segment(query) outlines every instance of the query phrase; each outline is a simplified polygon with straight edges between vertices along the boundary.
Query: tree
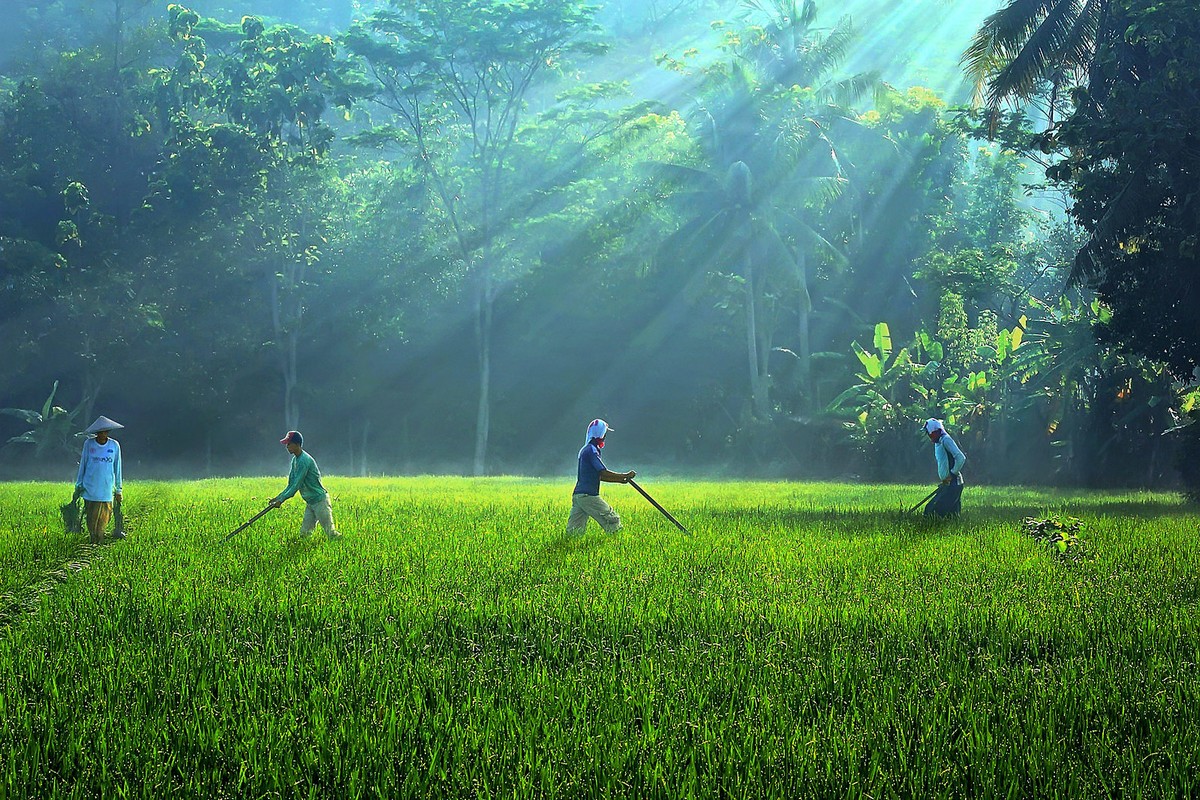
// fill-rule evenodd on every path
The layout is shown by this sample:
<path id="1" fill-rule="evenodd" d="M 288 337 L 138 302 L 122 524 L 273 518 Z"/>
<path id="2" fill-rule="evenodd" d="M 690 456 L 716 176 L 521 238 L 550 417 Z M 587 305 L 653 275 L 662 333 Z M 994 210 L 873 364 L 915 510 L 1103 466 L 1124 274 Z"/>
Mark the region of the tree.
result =
<path id="1" fill-rule="evenodd" d="M 819 220 L 828 202 L 840 192 L 846 179 L 832 132 L 839 122 L 853 118 L 847 106 L 876 84 L 871 76 L 830 77 L 842 59 L 851 34 L 847 20 L 823 37 L 814 30 L 815 2 L 782 0 L 770 3 L 748 2 L 746 27 L 725 30 L 725 48 L 733 58 L 700 71 L 701 101 L 690 122 L 698 144 L 701 166 L 677 165 L 658 168 L 678 181 L 695 214 L 667 243 L 670 250 L 687 241 L 703 263 L 732 269 L 732 283 L 742 295 L 752 414 L 761 422 L 771 417 L 769 356 L 787 298 L 796 312 L 796 344 L 793 351 L 799 366 L 800 408 L 807 408 L 811 390 L 811 263 L 818 260 L 844 262 L 844 255 L 821 233 Z M 665 58 L 666 64 L 686 73 L 685 64 Z"/>
<path id="2" fill-rule="evenodd" d="M 783 177 L 775 181 L 779 230 L 788 246 L 795 281 L 796 347 L 801 412 L 809 411 L 814 393 L 812 384 L 812 325 L 813 305 L 811 285 L 812 264 L 820 258 L 840 266 L 846 263 L 845 255 L 824 236 L 819 222 L 832 200 L 850 183 L 842 163 L 840 143 L 833 141 L 842 127 L 857 120 L 850 107 L 872 91 L 879 93 L 883 86 L 874 72 L 843 76 L 837 71 L 847 57 L 855 35 L 849 17 L 843 17 L 834 28 L 823 34 L 816 26 L 818 9 L 815 0 L 743 0 L 748 21 L 761 20 L 733 37 L 730 48 L 756 66 L 764 81 L 764 88 L 781 104 L 777 155 Z"/>
<path id="3" fill-rule="evenodd" d="M 205 22 L 184 6 L 170 6 L 170 32 L 181 45 L 181 57 L 173 71 L 158 71 L 164 116 L 172 133 L 172 149 L 159 167 L 155 203 L 181 211 L 189 206 L 200 215 L 175 217 L 171 224 L 219 223 L 214 230 L 197 230 L 199 237 L 224 246 L 249 285 L 235 296 L 259 296 L 270 321 L 269 335 L 283 389 L 283 425 L 296 429 L 300 419 L 301 363 L 305 310 L 319 293 L 322 248 L 330 227 L 328 189 L 331 177 L 326 160 L 335 133 L 322 119 L 333 103 L 348 105 L 350 88 L 339 79 L 335 45 L 329 37 L 307 36 L 284 27 L 269 28 L 256 17 L 244 17 L 227 55 L 211 56 L 203 38 L 229 36 L 227 28 Z"/>
<path id="4" fill-rule="evenodd" d="M 466 274 L 474 324 L 479 379 L 474 456 L 474 473 L 485 472 L 491 421 L 494 306 L 503 286 L 498 276 L 505 259 L 513 212 L 521 206 L 522 184 L 512 171 L 513 150 L 521 134 L 528 100 L 551 73 L 562 68 L 570 55 L 602 49 L 593 38 L 592 8 L 576 0 L 554 0 L 538 4 L 518 4 L 486 0 L 421 0 L 413 4 L 390 0 L 390 9 L 377 12 L 346 35 L 348 49 L 363 59 L 375 83 L 374 101 L 393 115 L 393 123 L 376 132 L 407 147 L 433 187 Z"/>
<path id="5" fill-rule="evenodd" d="M 1053 123 L 1060 104 L 1066 100 L 1066 91 L 1096 75 L 1094 59 L 1099 45 L 1110 39 L 1117 28 L 1110 14 L 1110 0 L 1010 0 L 1009 4 L 986 20 L 963 57 L 968 76 L 975 82 L 977 96 L 982 98 L 993 118 L 1004 103 L 1024 104 L 1043 97 L 1047 98 L 1046 116 Z"/>
<path id="6" fill-rule="evenodd" d="M 134 63 L 114 73 L 111 54 L 93 47 L 63 54 L 43 76 L 22 81 L 0 107 L 0 242 L 0 301 L 13 304 L 0 323 L 5 341 L 14 343 L 12 356 L 0 369 L 7 385 L 28 381 L 36 384 L 58 377 L 91 402 L 96 402 L 108 377 L 142 356 L 130 346 L 137 341 L 145 352 L 162 331 L 153 275 L 141 275 L 139 266 L 146 255 L 145 243 L 130 226 L 142 206 L 147 176 L 159 156 L 160 142 L 144 134 L 143 122 L 151 108 L 141 95 L 146 83 L 143 70 L 157 52 L 159 40 L 151 33 L 126 39 L 123 52 Z M 128 98 L 126 102 L 113 102 L 114 95 Z"/>
<path id="7" fill-rule="evenodd" d="M 1112 309 L 1113 318 L 1107 333 L 1129 351 L 1166 362 L 1178 378 L 1193 379 L 1200 364 L 1200 208 L 1194 188 L 1200 179 L 1200 141 L 1191 123 L 1200 113 L 1196 77 L 1200 72 L 1200 22 L 1191 3 L 1124 0 L 1111 8 L 1114 25 L 1124 32 L 1119 40 L 1106 43 L 1097 53 L 1097 70 L 1117 76 L 1103 93 L 1094 92 L 1090 85 L 1075 90 L 1076 111 L 1062 124 L 1058 140 L 1068 154 L 1064 162 L 1051 169 L 1051 177 L 1071 182 L 1074 202 L 1071 213 L 1090 236 L 1075 262 L 1075 279 L 1094 281 L 1100 298 Z"/>

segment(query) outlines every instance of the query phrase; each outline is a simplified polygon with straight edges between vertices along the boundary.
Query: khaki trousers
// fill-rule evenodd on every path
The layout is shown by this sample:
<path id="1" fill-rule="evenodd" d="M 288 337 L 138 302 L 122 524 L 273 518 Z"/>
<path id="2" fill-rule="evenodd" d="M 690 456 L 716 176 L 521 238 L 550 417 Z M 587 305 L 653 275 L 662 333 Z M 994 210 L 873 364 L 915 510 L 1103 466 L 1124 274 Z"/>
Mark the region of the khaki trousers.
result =
<path id="1" fill-rule="evenodd" d="M 94 501 L 84 500 L 85 519 L 92 544 L 102 541 L 108 524 L 112 515 L 113 504 L 109 502 Z"/>
<path id="2" fill-rule="evenodd" d="M 307 504 L 303 518 L 300 532 L 302 536 L 309 536 L 319 521 L 327 537 L 333 538 L 337 536 L 333 521 L 330 496 L 326 494 L 324 498 L 316 503 Z"/>
<path id="3" fill-rule="evenodd" d="M 597 495 L 576 494 L 572 495 L 572 507 L 567 525 L 567 532 L 572 533 L 581 533 L 585 531 L 589 518 L 596 520 L 603 530 L 608 533 L 613 533 L 621 529 L 620 517 L 610 505 Z"/>

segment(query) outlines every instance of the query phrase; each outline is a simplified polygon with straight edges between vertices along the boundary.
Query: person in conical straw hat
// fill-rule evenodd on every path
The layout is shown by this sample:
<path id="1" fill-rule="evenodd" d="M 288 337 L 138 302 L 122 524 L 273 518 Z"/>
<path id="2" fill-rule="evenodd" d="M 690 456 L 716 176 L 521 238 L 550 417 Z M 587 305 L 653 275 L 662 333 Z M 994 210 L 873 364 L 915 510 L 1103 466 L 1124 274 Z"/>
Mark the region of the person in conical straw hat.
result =
<path id="1" fill-rule="evenodd" d="M 113 517 L 114 501 L 119 509 L 122 497 L 122 478 L 121 449 L 119 443 L 109 435 L 112 431 L 125 428 L 124 426 L 104 416 L 100 416 L 84 432 L 87 436 L 84 442 L 75 483 L 75 499 L 81 496 L 84 500 L 84 511 L 91 543 L 102 543 L 109 521 Z M 124 532 L 119 529 L 114 531 L 114 538 L 124 538 Z"/>
<path id="2" fill-rule="evenodd" d="M 578 454 L 577 483 L 573 491 L 571 510 L 567 525 L 567 532 L 571 534 L 581 534 L 585 532 L 589 518 L 595 520 L 606 533 L 614 533 L 621 529 L 620 516 L 599 496 L 600 482 L 626 483 L 637 475 L 634 471 L 620 473 L 609 471 L 602 462 L 599 452 L 605 445 L 605 436 L 614 430 L 603 419 L 594 419 L 588 426 L 585 444 Z"/>
<path id="3" fill-rule="evenodd" d="M 934 446 L 934 451 L 940 482 L 937 492 L 926 506 L 924 513 L 928 516 L 945 517 L 957 515 L 961 512 L 961 499 L 964 483 L 962 471 L 967 459 L 964 453 L 947 431 L 942 420 L 931 418 L 924 423 L 923 430 L 929 437 Z"/>

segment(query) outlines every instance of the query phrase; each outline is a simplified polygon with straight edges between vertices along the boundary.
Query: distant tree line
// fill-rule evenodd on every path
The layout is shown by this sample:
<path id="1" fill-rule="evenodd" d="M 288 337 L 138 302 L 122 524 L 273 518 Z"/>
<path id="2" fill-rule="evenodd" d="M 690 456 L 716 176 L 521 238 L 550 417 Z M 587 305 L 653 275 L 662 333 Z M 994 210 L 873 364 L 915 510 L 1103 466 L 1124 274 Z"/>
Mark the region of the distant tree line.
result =
<path id="1" fill-rule="evenodd" d="M 568 472 L 587 420 L 604 415 L 618 430 L 621 460 L 682 472 L 810 478 L 924 479 L 930 469 L 918 422 L 943 417 L 970 456 L 977 480 L 1177 486 L 1179 456 L 1197 452 L 1197 236 L 1195 104 L 1200 24 L 1186 2 L 1108 1 L 1101 17 L 1074 20 L 1087 39 L 1031 60 L 1027 33 L 1070 14 L 1020 20 L 1009 7 L 987 21 L 967 59 L 986 101 L 980 110 L 955 109 L 927 88 L 894 89 L 880 73 L 846 71 L 856 40 L 849 19 L 825 19 L 811 0 L 754 0 L 709 26 L 705 47 L 674 46 L 687 24 L 718 18 L 711 2 L 629 4 L 626 14 L 569 0 L 516 4 L 482 0 L 259 3 L 250 16 L 231 3 L 206 9 L 119 0 L 106 4 L 48 3 L 12 25 L 51 48 L 12 48 L 0 79 L 0 391 L 8 475 L 69 463 L 79 445 L 64 430 L 101 412 L 125 422 L 128 456 L 193 476 L 270 465 L 281 430 L 299 427 L 338 471 Z M 631 85 L 617 67 L 646 61 L 655 53 L 653 92 Z"/>

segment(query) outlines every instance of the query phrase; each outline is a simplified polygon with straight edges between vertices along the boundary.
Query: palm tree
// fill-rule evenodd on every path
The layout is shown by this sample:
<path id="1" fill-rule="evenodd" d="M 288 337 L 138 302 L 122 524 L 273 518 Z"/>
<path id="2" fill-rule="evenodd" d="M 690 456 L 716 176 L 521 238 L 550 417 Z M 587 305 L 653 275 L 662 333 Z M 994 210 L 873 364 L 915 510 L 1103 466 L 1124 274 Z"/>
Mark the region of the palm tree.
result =
<path id="1" fill-rule="evenodd" d="M 847 18 L 827 33 L 815 29 L 815 0 L 745 0 L 745 27 L 731 33 L 726 45 L 733 58 L 706 71 L 699 90 L 703 99 L 689 121 L 699 146 L 700 163 L 695 166 L 653 164 L 658 173 L 676 184 L 676 198 L 684 203 L 685 224 L 660 247 L 660 253 L 690 252 L 703 262 L 733 270 L 741 283 L 751 398 L 755 416 L 765 420 L 770 414 L 768 362 L 782 298 L 790 294 L 795 299 L 797 342 L 793 350 L 777 349 L 798 357 L 802 407 L 811 375 L 810 319 L 813 310 L 808 266 L 818 253 L 831 263 L 844 263 L 844 257 L 820 232 L 819 214 L 847 183 L 834 138 L 838 123 L 855 121 L 847 106 L 881 85 L 873 73 L 830 77 L 845 57 L 852 33 Z"/>
<path id="2" fill-rule="evenodd" d="M 796 354 L 802 409 L 808 405 L 811 376 L 811 320 L 813 309 L 809 281 L 809 259 L 818 252 L 839 265 L 845 263 L 844 255 L 821 235 L 813 210 L 822 209 L 846 187 L 847 179 L 832 132 L 839 121 L 857 125 L 850 107 L 868 94 L 887 90 L 874 71 L 845 76 L 836 73 L 845 60 L 855 35 L 848 17 L 844 17 L 826 32 L 816 27 L 817 7 L 815 0 L 742 0 L 747 19 L 763 21 L 753 29 L 757 34 L 742 38 L 741 55 L 756 64 L 767 88 L 787 98 L 776 141 L 776 154 L 780 168 L 776 185 L 778 230 L 789 246 L 796 289 Z"/>
<path id="3" fill-rule="evenodd" d="M 977 95 L 995 120 L 1001 106 L 1007 103 L 1019 105 L 1032 101 L 1049 89 L 1050 107 L 1047 114 L 1052 124 L 1062 89 L 1088 82 L 1098 43 L 1109 35 L 1108 25 L 1110 0 L 1010 0 L 1008 5 L 985 20 L 962 59 L 968 75 L 975 83 Z"/>
<path id="4" fill-rule="evenodd" d="M 753 30 L 755 35 L 744 38 L 739 48 L 742 54 L 758 66 L 765 82 L 780 88 L 795 86 L 812 89 L 817 102 L 835 107 L 839 111 L 881 85 L 877 73 L 866 72 L 844 77 L 831 77 L 846 59 L 855 36 L 849 17 L 842 17 L 834 27 L 823 33 L 815 24 L 818 12 L 816 0 L 742 0 L 746 20 L 763 20 Z"/>
<path id="5" fill-rule="evenodd" d="M 702 165 L 652 164 L 658 175 L 678 187 L 673 197 L 684 207 L 686 222 L 658 248 L 661 254 L 680 255 L 718 269 L 731 269 L 741 280 L 751 402 L 754 415 L 760 419 L 769 418 L 768 363 L 773 325 L 763 318 L 771 312 L 767 268 L 786 260 L 787 248 L 780 239 L 761 179 L 772 164 L 763 145 L 769 131 L 761 92 L 746 65 L 735 61 L 729 68 L 707 75 L 708 99 L 692 116 L 691 123 L 701 150 Z"/>

